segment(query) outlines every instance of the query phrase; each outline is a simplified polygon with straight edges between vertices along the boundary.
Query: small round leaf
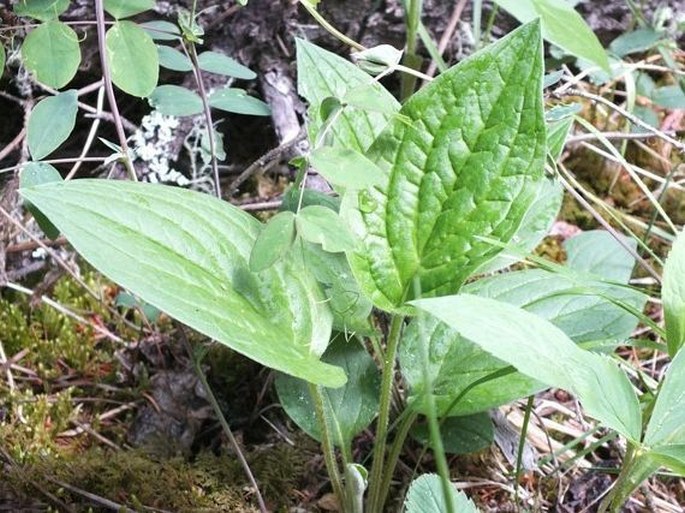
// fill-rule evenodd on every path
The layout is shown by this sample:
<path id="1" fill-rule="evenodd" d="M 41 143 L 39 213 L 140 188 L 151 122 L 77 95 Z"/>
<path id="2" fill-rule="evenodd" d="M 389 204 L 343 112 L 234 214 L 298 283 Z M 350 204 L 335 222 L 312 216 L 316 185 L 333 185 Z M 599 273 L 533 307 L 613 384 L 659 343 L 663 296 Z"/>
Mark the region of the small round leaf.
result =
<path id="1" fill-rule="evenodd" d="M 279 213 L 269 220 L 260 233 L 257 238 L 250 254 L 249 266 L 251 271 L 258 272 L 268 268 L 285 255 L 290 249 L 295 238 L 295 215 L 291 212 L 285 211 Z"/>
<path id="2" fill-rule="evenodd" d="M 150 105 L 162 114 L 173 116 L 191 116 L 201 113 L 203 109 L 202 101 L 199 95 L 192 91 L 183 87 L 174 85 L 163 85 L 157 87 L 149 97 L 149 101 Z"/>
<path id="3" fill-rule="evenodd" d="M 81 60 L 81 54 L 77 34 L 67 25 L 58 21 L 47 21 L 29 33 L 25 40 L 21 50 L 23 61 L 26 68 L 35 74 L 37 80 L 46 85 L 58 89 L 69 83 L 76 73 Z"/>
<path id="4" fill-rule="evenodd" d="M 152 9 L 155 4 L 154 0 L 104 0 L 104 9 L 116 19 L 121 19 Z"/>
<path id="5" fill-rule="evenodd" d="M 139 24 L 139 26 L 147 32 L 153 40 L 166 41 L 172 41 L 177 40 L 182 36 L 179 28 L 176 24 L 166 21 L 160 20 L 156 20 Z"/>
<path id="6" fill-rule="evenodd" d="M 118 21 L 108 31 L 106 37 L 106 51 L 112 78 L 115 85 L 126 93 L 139 97 L 147 97 L 152 93 L 157 84 L 159 69 L 159 60 L 156 46 L 149 35 L 135 23 L 128 21 Z"/>
<path id="7" fill-rule="evenodd" d="M 225 88 L 214 92 L 209 98 L 209 103 L 211 107 L 229 112 L 240 114 L 262 116 L 267 116 L 271 114 L 271 110 L 267 104 L 260 100 L 249 96 L 243 89 L 229 88 Z"/>
<path id="8" fill-rule="evenodd" d="M 77 91 L 70 90 L 42 100 L 36 104 L 29 116 L 27 132 L 28 147 L 33 160 L 40 160 L 56 150 L 69 136 L 74 129 L 78 105 Z"/>
<path id="9" fill-rule="evenodd" d="M 200 68 L 205 71 L 212 73 L 229 76 L 234 78 L 250 80 L 256 78 L 256 73 L 226 55 L 216 52 L 208 51 L 198 55 L 198 63 Z"/>
<path id="10" fill-rule="evenodd" d="M 42 21 L 48 21 L 57 19 L 59 15 L 66 11 L 69 6 L 69 0 L 21 0 L 13 6 L 14 12 L 19 16 L 33 18 Z"/>
<path id="11" fill-rule="evenodd" d="M 51 165 L 43 162 L 29 162 L 22 167 L 20 178 L 20 188 L 25 189 L 42 184 L 62 181 L 62 178 L 58 171 Z M 59 230 L 48 219 L 44 214 L 28 201 L 25 201 L 24 206 L 33 216 L 40 228 L 49 239 L 54 240 L 59 236 Z"/>
<path id="12" fill-rule="evenodd" d="M 179 51 L 169 46 L 163 45 L 157 45 L 158 56 L 159 60 L 159 65 L 163 67 L 174 71 L 187 72 L 192 70 L 192 64 L 189 58 Z"/>

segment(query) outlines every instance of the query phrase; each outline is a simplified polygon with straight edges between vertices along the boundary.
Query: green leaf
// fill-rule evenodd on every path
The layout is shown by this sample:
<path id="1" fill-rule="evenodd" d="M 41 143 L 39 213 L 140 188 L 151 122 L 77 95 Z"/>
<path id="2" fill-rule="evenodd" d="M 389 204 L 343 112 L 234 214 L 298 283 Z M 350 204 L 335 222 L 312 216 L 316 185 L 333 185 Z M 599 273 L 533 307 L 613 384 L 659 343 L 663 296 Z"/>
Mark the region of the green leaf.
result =
<path id="1" fill-rule="evenodd" d="M 21 195 L 39 208 L 66 236 L 78 252 L 95 268 L 137 296 L 209 337 L 222 343 L 262 364 L 318 384 L 334 387 L 343 385 L 346 379 L 343 370 L 318 361 L 329 341 L 332 318 L 314 281 L 297 259 L 290 259 L 258 274 L 251 273 L 248 268 L 249 255 L 260 229 L 259 222 L 236 207 L 205 194 L 168 186 L 105 180 L 77 180 L 58 184 L 49 184 L 21 190 Z"/>
<path id="2" fill-rule="evenodd" d="M 259 99 L 249 96 L 244 90 L 235 88 L 224 88 L 216 91 L 209 96 L 209 103 L 211 107 L 228 112 L 247 115 L 263 116 L 267 116 L 271 115 L 271 111 L 268 105 Z"/>
<path id="3" fill-rule="evenodd" d="M 70 0 L 21 0 L 12 6 L 14 11 L 18 16 L 29 17 L 42 21 L 56 20 L 60 14 L 64 13 L 68 9 Z"/>
<path id="4" fill-rule="evenodd" d="M 671 445 L 661 446 L 653 450 L 647 454 L 659 463 L 669 468 L 680 475 L 685 477 L 685 444 L 680 444 L 676 445 Z"/>
<path id="5" fill-rule="evenodd" d="M 162 114 L 173 116 L 192 116 L 203 112 L 203 105 L 202 100 L 198 94 L 190 90 L 180 86 L 172 85 L 162 85 L 156 87 L 148 99 L 150 105 Z"/>
<path id="6" fill-rule="evenodd" d="M 319 173 L 340 192 L 347 190 L 358 190 L 382 184 L 384 180 L 383 171 L 373 162 L 361 154 L 354 150 L 339 147 L 323 146 L 313 151 L 310 155 L 310 161 Z"/>
<path id="7" fill-rule="evenodd" d="M 295 239 L 295 216 L 292 212 L 286 211 L 277 214 L 267 222 L 259 234 L 252 249 L 250 254 L 249 265 L 251 271 L 256 272 L 261 271 L 270 267 L 278 260 L 284 258 L 289 251 Z"/>
<path id="8" fill-rule="evenodd" d="M 233 77 L 238 79 L 253 80 L 257 75 L 253 71 L 239 63 L 233 59 L 221 53 L 210 51 L 201 53 L 198 57 L 198 64 L 201 69 L 208 72 Z"/>
<path id="9" fill-rule="evenodd" d="M 333 328 L 344 333 L 355 333 L 363 335 L 372 335 L 375 331 L 369 320 L 372 309 L 372 304 L 361 292 L 344 254 L 326 252 L 319 245 L 304 243 L 303 248 L 303 255 L 305 266 L 313 275 L 322 287 L 326 296 L 329 308 L 333 313 Z"/>
<path id="10" fill-rule="evenodd" d="M 316 244 L 321 244 L 324 251 L 333 253 L 344 252 L 353 249 L 355 245 L 355 240 L 346 227 L 337 213 L 330 209 L 322 206 L 309 206 L 300 210 L 296 218 L 297 234 L 307 241 Z"/>
<path id="11" fill-rule="evenodd" d="M 312 189 L 304 189 L 302 196 L 302 206 L 319 205 L 324 206 L 336 212 L 339 212 L 340 201 L 338 197 L 328 195 Z M 282 202 L 280 210 L 287 210 L 296 213 L 300 207 L 300 188 L 290 187 L 283 196 Z"/>
<path id="12" fill-rule="evenodd" d="M 181 52 L 169 46 L 163 45 L 157 45 L 157 51 L 160 66 L 174 71 L 185 72 L 192 71 L 193 67 L 189 58 Z"/>
<path id="13" fill-rule="evenodd" d="M 641 433 L 641 413 L 637 397 L 629 380 L 614 362 L 602 355 L 591 353 L 580 348 L 559 329 L 547 321 L 518 307 L 502 302 L 467 294 L 453 296 L 415 300 L 412 304 L 443 321 L 449 326 L 496 357 L 516 367 L 519 371 L 544 383 L 548 386 L 563 388 L 575 394 L 589 414 L 632 441 L 639 442 Z"/>
<path id="14" fill-rule="evenodd" d="M 658 394 L 644 438 L 644 445 L 655 449 L 663 446 L 676 444 L 681 445 L 685 444 L 685 351 L 681 350 L 673 359 L 667 371 Z"/>
<path id="15" fill-rule="evenodd" d="M 162 20 L 156 20 L 138 24 L 147 33 L 148 33 L 153 40 L 164 41 L 178 41 L 181 36 L 180 28 L 176 24 Z"/>
<path id="16" fill-rule="evenodd" d="M 448 511 L 443 491 L 441 479 L 437 474 L 423 474 L 413 481 L 408 491 L 404 506 L 406 513 L 444 513 Z M 463 492 L 457 490 L 451 486 L 452 493 L 451 497 L 453 505 L 452 511 L 460 513 L 478 513 L 478 509 L 474 505 Z"/>
<path id="17" fill-rule="evenodd" d="M 394 115 L 388 113 L 387 109 L 399 110 L 399 104 L 395 98 L 380 85 L 372 86 L 374 79 L 349 61 L 301 39 L 296 39 L 298 76 L 298 92 L 310 103 L 308 126 L 309 139 L 314 142 L 325 125 L 320 112 L 320 106 L 325 99 L 332 97 L 340 100 L 352 91 L 362 87 L 370 87 L 366 94 L 375 98 L 375 104 L 384 106 L 385 111 L 373 111 L 352 106 L 344 108 L 338 117 L 330 126 L 328 144 L 358 151 L 364 153 Z"/>
<path id="18" fill-rule="evenodd" d="M 133 96 L 146 97 L 152 93 L 157 84 L 159 69 L 159 60 L 156 46 L 149 35 L 135 23 L 128 21 L 117 21 L 106 33 L 106 52 L 113 82 L 121 90 Z"/>
<path id="19" fill-rule="evenodd" d="M 562 274 L 536 269 L 506 273 L 479 280 L 464 287 L 465 292 L 506 302 L 522 308 L 549 321 L 559 328 L 576 343 L 603 341 L 623 342 L 630 337 L 638 322 L 637 318 L 619 305 L 624 304 L 636 311 L 642 311 L 647 296 L 628 288 L 602 282 L 604 274 L 627 280 L 634 260 L 606 231 L 597 236 L 593 231 L 578 235 L 578 241 L 567 245 L 567 253 L 572 272 Z M 518 373 L 497 378 L 467 390 L 478 381 L 503 370 L 508 364 L 494 357 L 435 319 L 428 318 L 424 333 L 429 334 L 429 349 L 436 401 L 442 414 L 468 414 L 492 408 L 535 393 L 544 388 L 540 382 Z M 411 396 L 421 397 L 424 384 L 417 358 L 420 343 L 416 323 L 412 322 L 405 331 L 400 349 L 400 363 L 405 380 L 409 383 Z M 584 260 L 578 257 L 586 246 L 583 242 L 593 240 L 604 253 L 595 250 L 594 257 Z M 422 414 L 424 405 L 417 402 L 415 406 Z M 459 402 L 448 412 L 455 399 L 461 396 Z M 580 274 L 589 271 L 594 272 L 596 277 Z M 619 277 L 619 269 L 625 270 Z M 617 257 L 624 259 L 622 264 Z"/>
<path id="20" fill-rule="evenodd" d="M 604 230 L 593 230 L 580 233 L 564 242 L 564 248 L 567 253 L 567 265 L 575 270 L 596 275 L 606 280 L 621 283 L 628 283 L 633 271 L 635 260 L 621 244 L 615 240 L 610 233 Z M 623 236 L 623 243 L 635 251 L 637 250 L 637 241 Z"/>
<path id="21" fill-rule="evenodd" d="M 20 188 L 26 188 L 45 183 L 60 182 L 62 178 L 58 171 L 52 165 L 41 162 L 28 162 L 22 168 L 20 176 Z M 34 217 L 37 223 L 43 232 L 49 239 L 54 240 L 59 236 L 59 231 L 45 216 L 41 211 L 34 206 L 31 202 L 25 201 L 25 206 Z"/>
<path id="22" fill-rule="evenodd" d="M 444 452 L 452 454 L 466 454 L 480 451 L 490 446 L 494 439 L 494 429 L 488 413 L 485 412 L 468 416 L 448 417 L 440 422 L 440 429 Z M 415 424 L 411 432 L 412 436 L 421 443 L 429 444 L 429 431 L 427 423 Z"/>
<path id="23" fill-rule="evenodd" d="M 548 132 L 547 141 L 548 151 L 550 155 L 555 161 L 559 159 L 565 145 L 568 134 L 574 122 L 573 117 L 570 116 L 554 122 L 548 122 Z"/>
<path id="24" fill-rule="evenodd" d="M 0 77 L 1 79 L 4 72 L 4 69 L 6 61 L 6 55 L 4 47 L 1 43 L 0 46 Z"/>
<path id="25" fill-rule="evenodd" d="M 28 122 L 27 137 L 30 154 L 34 160 L 39 160 L 47 156 L 59 147 L 69 136 L 74 129 L 78 107 L 77 90 L 70 90 L 44 99 L 37 103 L 31 111 Z"/>
<path id="26" fill-rule="evenodd" d="M 155 0 L 104 0 L 104 9 L 117 20 L 129 17 L 142 12 L 153 9 L 155 5 Z"/>
<path id="27" fill-rule="evenodd" d="M 76 73 L 81 60 L 81 54 L 77 34 L 67 25 L 58 21 L 47 21 L 30 32 L 24 41 L 21 50 L 23 62 L 26 68 L 34 74 L 39 82 L 54 88 L 59 89 L 69 83 Z"/>
<path id="28" fill-rule="evenodd" d="M 662 287 L 662 298 L 669 354 L 672 358 L 685 343 L 685 231 L 681 231 L 674 242 L 670 253 L 664 265 Z"/>
<path id="29" fill-rule="evenodd" d="M 612 41 L 609 47 L 618 57 L 624 57 L 631 54 L 644 52 L 654 47 L 664 38 L 664 34 L 655 30 L 649 26 L 645 28 L 641 28 L 631 32 L 626 32 L 620 35 Z"/>
<path id="30" fill-rule="evenodd" d="M 652 95 L 652 99 L 655 104 L 668 109 L 685 109 L 685 93 L 680 85 L 668 85 L 670 86 L 665 86 L 655 89 Z"/>
<path id="31" fill-rule="evenodd" d="M 578 13 L 577 13 L 566 0 L 496 0 L 496 3 L 506 10 L 522 23 L 527 23 L 539 17 L 542 23 L 542 35 L 548 41 L 577 57 L 590 61 L 606 71 L 610 70 L 608 58 L 606 53 L 596 36 Z"/>
<path id="32" fill-rule="evenodd" d="M 362 242 L 349 257 L 352 269 L 365 292 L 379 308 L 392 311 L 399 309 L 406 299 L 416 297 L 416 291 L 409 290 L 417 278 L 424 297 L 455 293 L 471 274 L 502 250 L 486 242 L 475 240 L 476 236 L 492 237 L 506 243 L 515 235 L 536 193 L 543 174 L 545 147 L 545 130 L 541 88 L 542 76 L 542 50 L 538 23 L 531 23 L 446 71 L 409 99 L 399 112 L 411 122 L 393 119 L 365 155 L 384 171 L 385 176 L 383 185 L 344 195 L 340 213 Z"/>
<path id="33" fill-rule="evenodd" d="M 332 432 L 334 443 L 340 447 L 349 447 L 353 438 L 370 424 L 377 414 L 379 405 L 380 379 L 377 367 L 363 346 L 354 339 L 347 341 L 344 336 L 338 335 L 323 355 L 322 361 L 343 369 L 348 377 L 347 383 L 342 387 L 334 389 L 323 388 L 325 416 L 331 420 Z M 315 414 L 314 406 L 305 381 L 282 374 L 276 376 L 275 383 L 280 402 L 289 417 L 304 431 L 315 439 L 320 440 L 320 430 Z"/>

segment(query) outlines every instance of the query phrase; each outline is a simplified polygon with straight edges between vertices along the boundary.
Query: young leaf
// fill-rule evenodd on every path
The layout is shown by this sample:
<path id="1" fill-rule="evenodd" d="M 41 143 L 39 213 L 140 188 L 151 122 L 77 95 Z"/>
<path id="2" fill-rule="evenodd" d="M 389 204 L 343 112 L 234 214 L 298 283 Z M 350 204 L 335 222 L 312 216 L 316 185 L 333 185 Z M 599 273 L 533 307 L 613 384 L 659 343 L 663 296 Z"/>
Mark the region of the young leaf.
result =
<path id="1" fill-rule="evenodd" d="M 182 36 L 179 28 L 176 24 L 162 20 L 156 20 L 139 24 L 140 27 L 148 33 L 153 40 L 164 41 L 176 41 Z"/>
<path id="2" fill-rule="evenodd" d="M 21 190 L 21 194 L 43 212 L 65 235 L 82 256 L 105 275 L 145 301 L 201 332 L 262 364 L 324 386 L 339 387 L 346 381 L 343 370 L 319 361 L 329 341 L 332 317 L 314 281 L 294 258 L 255 275 L 248 270 L 248 259 L 260 227 L 259 222 L 236 207 L 205 194 L 168 186 L 105 180 L 76 180 L 59 184 L 48 184 Z"/>
<path id="3" fill-rule="evenodd" d="M 467 338 L 498 358 L 514 366 L 521 372 L 537 379 L 549 386 L 563 388 L 577 395 L 586 411 L 607 426 L 634 442 L 639 442 L 641 433 L 641 413 L 637 397 L 629 380 L 614 362 L 603 356 L 581 349 L 559 329 L 544 319 L 512 305 L 494 300 L 466 294 L 454 296 L 415 300 L 411 304 L 438 318 Z"/>
<path id="4" fill-rule="evenodd" d="M 158 58 L 160 66 L 174 71 L 185 72 L 192 71 L 193 67 L 189 58 L 185 55 L 176 49 L 166 45 L 157 45 Z"/>
<path id="5" fill-rule="evenodd" d="M 656 448 L 674 444 L 681 445 L 685 444 L 685 351 L 681 350 L 673 359 L 661 385 L 644 438 L 644 443 L 647 447 Z"/>
<path id="6" fill-rule="evenodd" d="M 250 270 L 254 272 L 258 272 L 268 268 L 288 253 L 295 239 L 295 216 L 292 212 L 286 211 L 279 213 L 268 221 L 259 234 L 251 251 L 249 262 Z"/>
<path id="7" fill-rule="evenodd" d="M 63 179 L 57 170 L 49 164 L 41 162 L 29 162 L 22 167 L 20 178 L 20 188 L 26 188 L 45 183 L 59 182 Z M 26 200 L 25 206 L 34 217 L 39 226 L 43 232 L 49 239 L 54 240 L 59 236 L 59 231 L 45 216 L 45 215 L 32 204 Z"/>
<path id="8" fill-rule="evenodd" d="M 325 99 L 331 97 L 341 99 L 351 91 L 360 87 L 369 86 L 375 81 L 370 76 L 348 61 L 301 39 L 296 39 L 297 59 L 298 92 L 310 103 L 308 128 L 310 140 L 315 141 L 325 124 L 320 112 L 320 106 Z M 399 110 L 399 102 L 381 85 L 370 87 L 368 93 L 375 97 L 375 104 L 385 106 L 385 111 L 370 111 L 364 108 L 346 107 L 328 129 L 330 137 L 328 143 L 332 146 L 347 148 L 364 153 L 393 117 L 386 109 Z"/>
<path id="9" fill-rule="evenodd" d="M 58 16 L 67 10 L 69 6 L 69 0 L 19 0 L 13 7 L 14 12 L 19 16 L 30 17 L 42 21 L 56 20 Z"/>
<path id="10" fill-rule="evenodd" d="M 190 90 L 180 86 L 166 84 L 156 87 L 148 99 L 150 105 L 162 114 L 173 116 L 192 116 L 203 112 L 203 105 L 202 100 L 198 94 Z"/>
<path id="11" fill-rule="evenodd" d="M 334 146 L 323 146 L 313 151 L 310 155 L 310 161 L 321 175 L 340 192 L 347 190 L 359 190 L 381 184 L 384 180 L 383 171 L 373 162 L 361 154 L 353 150 Z"/>
<path id="12" fill-rule="evenodd" d="M 47 156 L 59 147 L 69 136 L 74 129 L 78 107 L 78 99 L 76 90 L 70 90 L 44 99 L 37 103 L 31 111 L 28 122 L 27 137 L 30 154 L 34 160 L 39 160 Z"/>
<path id="13" fill-rule="evenodd" d="M 435 474 L 424 474 L 415 479 L 410 486 L 406 498 L 404 506 L 406 513 L 444 513 L 448 511 L 442 487 L 441 478 Z M 460 513 L 478 513 L 478 510 L 468 497 L 462 492 L 451 487 L 452 492 L 451 497 L 453 506 L 452 511 Z"/>
<path id="14" fill-rule="evenodd" d="M 157 84 L 159 69 L 159 60 L 156 46 L 149 35 L 135 23 L 128 21 L 117 21 L 106 33 L 106 52 L 114 84 L 123 91 L 133 96 L 146 97 L 152 93 Z"/>
<path id="15" fill-rule="evenodd" d="M 154 0 L 104 0 L 104 9 L 117 20 L 129 17 L 134 15 L 154 8 L 155 3 Z"/>
<path id="16" fill-rule="evenodd" d="M 267 116 L 271 115 L 271 111 L 268 105 L 259 99 L 249 96 L 244 90 L 235 88 L 224 88 L 216 91 L 210 95 L 208 99 L 211 107 L 228 112 L 247 115 L 263 116 Z"/>
<path id="17" fill-rule="evenodd" d="M 494 428 L 488 412 L 465 416 L 449 417 L 440 422 L 440 429 L 444 452 L 452 454 L 467 454 L 482 450 L 490 446 L 494 439 Z M 423 423 L 415 425 L 411 432 L 412 436 L 421 443 L 429 444 L 429 433 L 427 424 Z"/>
<path id="18" fill-rule="evenodd" d="M 590 28 L 568 2 L 564 0 L 496 0 L 496 3 L 505 9 L 522 23 L 526 23 L 539 17 L 542 23 L 542 29 L 543 37 L 548 41 L 577 57 L 590 61 L 606 71 L 610 69 L 607 55 L 600 42 Z"/>
<path id="19" fill-rule="evenodd" d="M 424 297 L 455 293 L 474 271 L 502 250 L 474 237 L 481 235 L 508 242 L 515 234 L 537 191 L 543 172 L 545 149 L 545 130 L 542 100 L 542 53 L 539 24 L 531 23 L 446 71 L 409 99 L 399 113 L 409 118 L 410 124 L 394 118 L 365 154 L 383 170 L 385 177 L 383 185 L 344 196 L 340 213 L 363 243 L 349 257 L 352 268 L 363 289 L 379 308 L 395 311 L 416 292 L 411 289 L 417 277 Z"/>
<path id="20" fill-rule="evenodd" d="M 76 73 L 81 60 L 81 54 L 77 34 L 67 25 L 58 21 L 47 21 L 30 32 L 24 41 L 21 50 L 22 58 L 26 69 L 34 73 L 38 81 L 53 88 L 59 89 L 69 83 Z"/>
<path id="21" fill-rule="evenodd" d="M 667 343 L 670 356 L 674 357 L 685 343 L 685 231 L 681 231 L 674 243 L 664 266 L 663 274 L 662 297 L 667 337 Z"/>
<path id="22" fill-rule="evenodd" d="M 201 53 L 198 57 L 198 64 L 201 69 L 208 72 L 233 77 L 238 79 L 251 80 L 258 76 L 253 71 L 237 62 L 233 59 L 221 53 L 210 51 Z"/>
<path id="23" fill-rule="evenodd" d="M 323 355 L 322 361 L 343 369 L 348 377 L 347 383 L 342 387 L 334 389 L 323 388 L 325 415 L 332 420 L 334 443 L 340 447 L 349 447 L 353 438 L 368 426 L 378 413 L 380 380 L 376 365 L 363 346 L 354 339 L 347 341 L 343 335 L 338 335 Z M 275 383 L 280 402 L 288 415 L 300 428 L 315 439 L 320 440 L 320 432 L 313 405 L 306 382 L 280 373 L 276 378 Z"/>
<path id="24" fill-rule="evenodd" d="M 660 446 L 649 453 L 648 454 L 660 464 L 669 468 L 685 478 L 685 444 L 678 444 L 676 445 L 672 445 Z"/>
<path id="25" fill-rule="evenodd" d="M 337 213 L 323 206 L 309 206 L 302 209 L 297 215 L 296 219 L 297 233 L 305 240 L 312 243 L 321 245 L 325 251 L 333 253 L 344 252 L 353 249 L 355 245 L 355 240 L 345 226 Z"/>

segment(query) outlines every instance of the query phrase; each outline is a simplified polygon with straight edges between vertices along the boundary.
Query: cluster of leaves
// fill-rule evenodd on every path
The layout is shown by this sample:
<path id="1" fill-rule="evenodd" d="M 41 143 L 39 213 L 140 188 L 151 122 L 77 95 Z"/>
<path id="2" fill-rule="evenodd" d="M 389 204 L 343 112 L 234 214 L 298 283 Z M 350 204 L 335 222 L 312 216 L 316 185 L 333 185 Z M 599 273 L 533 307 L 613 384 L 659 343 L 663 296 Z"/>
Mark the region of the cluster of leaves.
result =
<path id="1" fill-rule="evenodd" d="M 645 394 L 642 400 L 615 360 L 601 351 L 627 342 L 647 298 L 626 285 L 634 264 L 604 232 L 589 232 L 567 242 L 568 265 L 496 274 L 474 281 L 474 277 L 500 270 L 530 253 L 544 236 L 557 213 L 561 196 L 559 184 L 544 175 L 545 158 L 559 156 L 572 120 L 558 111 L 545 113 L 542 100 L 543 66 L 540 23 L 532 22 L 445 72 L 400 106 L 378 82 L 347 61 L 303 41 L 298 41 L 298 88 L 309 103 L 310 163 L 335 187 L 339 200 L 305 192 L 303 172 L 282 211 L 265 225 L 225 202 L 183 190 L 141 184 L 83 180 L 23 187 L 22 195 L 63 233 L 89 262 L 145 301 L 258 362 L 282 372 L 275 383 L 285 410 L 308 434 L 341 447 L 350 495 L 363 495 L 366 473 L 351 461 L 351 440 L 379 414 L 379 431 L 386 430 L 396 352 L 408 389 L 407 418 L 458 419 L 456 426 L 488 425 L 484 411 L 551 386 L 573 391 L 590 415 L 625 437 L 631 450 L 614 494 L 617 504 L 660 465 L 685 473 L 682 391 L 685 302 L 682 286 L 685 238 L 680 234 L 664 274 L 665 336 L 673 362 L 657 394 Z M 408 511 L 429 511 L 426 497 L 434 497 L 433 511 L 474 508 L 447 486 L 440 502 L 439 479 L 426 475 L 413 483 L 407 498 Z M 381 374 L 365 346 L 339 332 L 378 338 L 369 319 L 373 307 L 393 315 Z M 578 49 L 573 38 L 560 39 L 560 27 L 547 20 L 544 33 L 561 46 L 607 68 L 606 54 Z M 522 19 L 551 16 L 548 1 L 500 3 Z M 197 110 L 187 93 L 161 85 L 151 97 L 157 105 L 182 105 Z M 383 507 L 383 482 L 383 447 L 374 456 L 371 509 Z M 164 49 L 159 54 L 179 68 L 184 56 Z"/>

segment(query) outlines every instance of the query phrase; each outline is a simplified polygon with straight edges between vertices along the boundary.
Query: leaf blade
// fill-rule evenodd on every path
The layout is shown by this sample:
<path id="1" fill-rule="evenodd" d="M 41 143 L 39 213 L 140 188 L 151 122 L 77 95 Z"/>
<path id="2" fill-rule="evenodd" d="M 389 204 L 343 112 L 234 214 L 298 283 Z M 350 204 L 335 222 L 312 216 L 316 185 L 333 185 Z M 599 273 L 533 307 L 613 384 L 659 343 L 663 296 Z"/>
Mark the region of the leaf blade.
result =
<path id="1" fill-rule="evenodd" d="M 76 73 L 81 60 L 81 54 L 77 34 L 68 26 L 61 22 L 53 20 L 44 23 L 30 32 L 24 41 L 21 50 L 22 57 L 24 64 L 28 70 L 34 73 L 38 81 L 53 88 L 60 89 L 72 80 Z"/>
<path id="2" fill-rule="evenodd" d="M 152 93 L 157 84 L 159 71 L 159 61 L 158 50 L 151 37 L 141 28 L 136 24 L 130 21 L 116 21 L 106 34 L 106 54 L 113 82 L 121 90 L 133 96 L 146 97 Z"/>
<path id="3" fill-rule="evenodd" d="M 74 129 L 78 107 L 77 90 L 70 90 L 44 99 L 37 103 L 32 110 L 29 117 L 27 131 L 27 138 L 30 154 L 34 160 L 39 160 L 47 156 L 59 147 L 69 136 Z"/>

